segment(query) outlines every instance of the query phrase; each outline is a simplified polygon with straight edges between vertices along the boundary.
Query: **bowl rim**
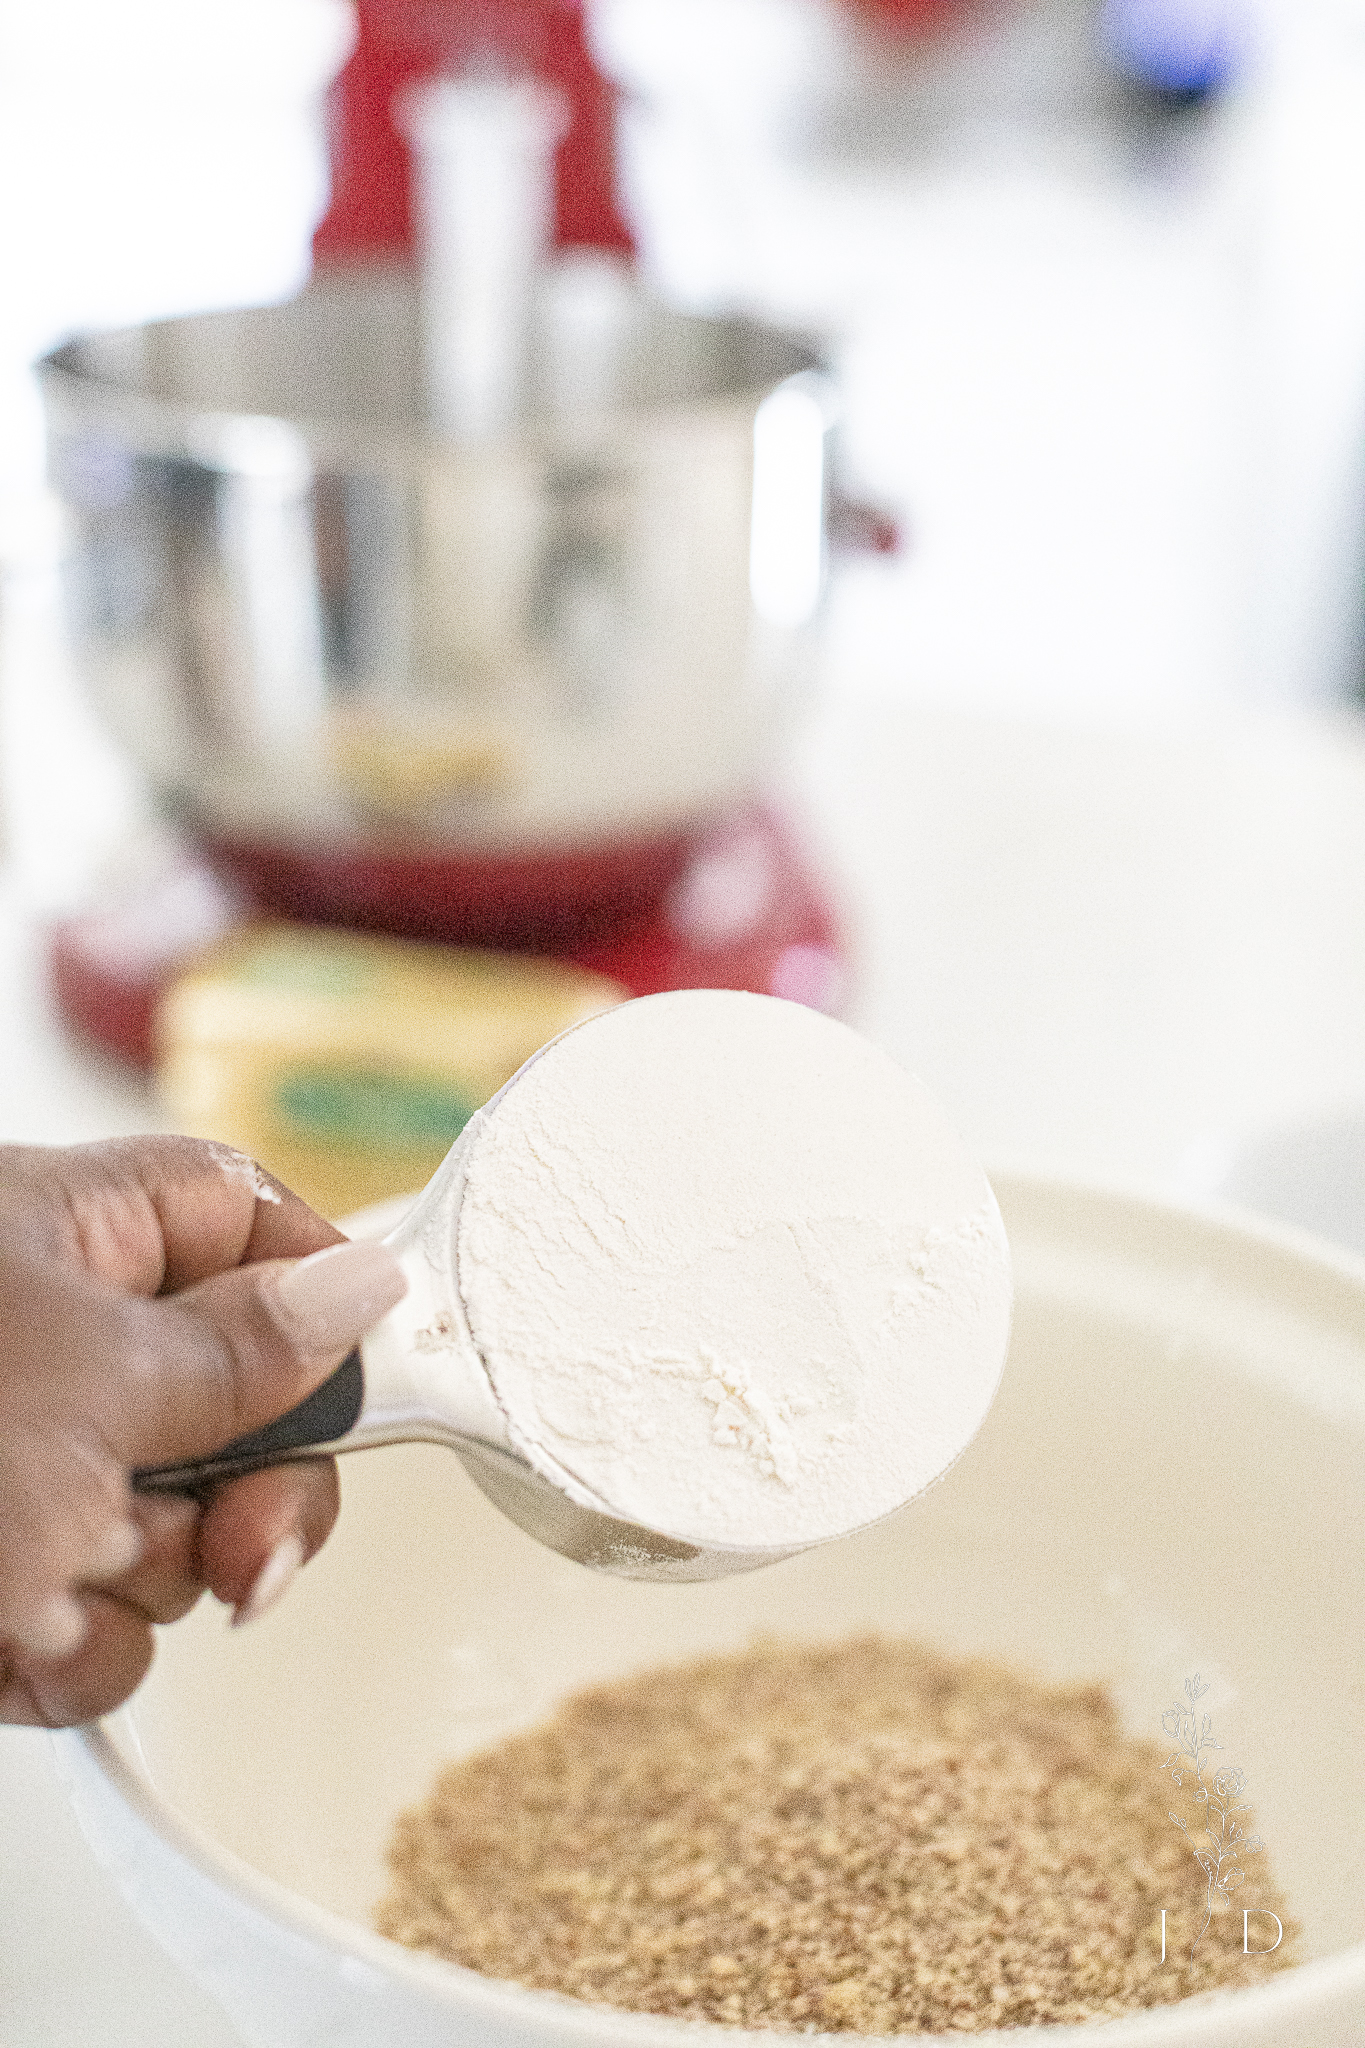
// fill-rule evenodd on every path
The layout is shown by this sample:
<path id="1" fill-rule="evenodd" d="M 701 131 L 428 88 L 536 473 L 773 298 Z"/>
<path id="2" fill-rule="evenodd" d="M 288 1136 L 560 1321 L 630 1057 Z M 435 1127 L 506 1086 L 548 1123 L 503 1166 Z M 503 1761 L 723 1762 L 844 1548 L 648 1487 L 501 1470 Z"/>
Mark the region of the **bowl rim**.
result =
<path id="1" fill-rule="evenodd" d="M 33 366 L 49 413 L 49 428 L 64 433 L 97 427 L 146 457 L 174 457 L 206 470 L 235 474 L 244 466 L 231 452 L 230 434 L 243 422 L 286 427 L 317 465 L 334 470 L 422 477 L 432 470 L 484 466 L 488 452 L 481 444 L 471 448 L 420 419 L 386 426 L 342 413 L 292 411 L 164 393 L 96 366 L 85 359 L 88 347 L 164 335 L 203 334 L 248 322 L 284 327 L 310 305 L 332 301 L 344 306 L 350 293 L 371 284 L 415 309 L 418 283 L 408 267 L 379 259 L 347 265 L 314 276 L 289 297 L 259 305 L 213 307 L 144 321 L 71 331 L 40 355 Z M 632 445 L 643 435 L 675 436 L 680 426 L 749 421 L 761 402 L 783 383 L 806 378 L 818 390 L 828 432 L 840 409 L 828 346 L 817 327 L 724 311 L 706 312 L 674 307 L 646 290 L 638 293 L 641 310 L 675 328 L 775 344 L 786 353 L 785 367 L 749 368 L 694 396 L 663 394 L 595 411 L 584 426 L 549 413 L 531 412 L 492 445 L 505 459 L 529 464 L 560 459 L 589 447 L 597 456 L 632 464 Z"/>
<path id="2" fill-rule="evenodd" d="M 622 2048 L 680 2048 L 688 2041 L 774 2043 L 774 2032 L 594 2005 L 562 1994 L 485 1976 L 465 1966 L 416 1952 L 288 1888 L 221 1845 L 182 1814 L 129 1762 L 116 1733 L 126 1709 L 103 1720 L 51 1733 L 67 1789 L 82 1778 L 101 1780 L 142 1829 L 263 1916 L 341 1959 L 351 1958 L 460 2008 L 471 2018 L 525 2019 L 537 2009 L 556 2025 L 561 2042 L 618 2040 Z M 1079 1206 L 1111 1223 L 1127 1216 L 1181 1235 L 1188 1255 L 1191 1232 L 1207 1246 L 1280 1254 L 1328 1283 L 1343 1282 L 1365 1310 L 1365 1258 L 1302 1230 L 1225 1204 L 1184 1200 L 1142 1186 L 1041 1172 L 1010 1164 L 987 1172 L 1006 1218 L 1012 1206 L 1064 1219 Z M 1218 1990 L 1113 2018 L 986 2031 L 972 2037 L 983 2042 L 1085 2038 L 1101 2035 L 1116 2048 L 1163 2048 L 1177 2019 L 1182 2042 L 1226 2043 L 1228 2017 L 1241 2012 L 1258 2023 L 1311 2017 L 1314 2004 L 1355 1993 L 1365 2021 L 1365 1939 L 1325 1956 L 1311 1959 L 1246 1990 Z M 918 2033 L 884 2038 L 931 2048 L 963 2037 Z M 848 2042 L 848 2035 L 814 2035 L 804 2038 Z"/>

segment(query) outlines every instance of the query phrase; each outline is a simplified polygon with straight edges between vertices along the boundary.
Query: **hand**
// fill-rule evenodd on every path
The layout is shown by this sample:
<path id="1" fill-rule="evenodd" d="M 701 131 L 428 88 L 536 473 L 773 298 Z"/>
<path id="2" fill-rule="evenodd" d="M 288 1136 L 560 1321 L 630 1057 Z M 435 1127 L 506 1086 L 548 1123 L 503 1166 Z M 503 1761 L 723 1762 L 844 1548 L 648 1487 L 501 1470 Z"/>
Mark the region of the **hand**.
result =
<path id="1" fill-rule="evenodd" d="M 131 1469 L 205 1455 L 284 1413 L 313 1390 L 407 1289 L 399 1264 L 379 1245 L 353 1244 L 243 1156 L 224 1147 L 178 1138 L 144 1138 L 68 1149 L 0 1147 L 0 1720 L 55 1726 L 87 1720 L 119 1704 L 139 1683 L 154 1653 L 153 1625 L 182 1617 L 207 1587 L 243 1621 L 263 1612 L 328 1535 L 338 1508 L 335 1464 L 305 1460 L 220 1485 L 205 1502 L 131 1494 Z"/>

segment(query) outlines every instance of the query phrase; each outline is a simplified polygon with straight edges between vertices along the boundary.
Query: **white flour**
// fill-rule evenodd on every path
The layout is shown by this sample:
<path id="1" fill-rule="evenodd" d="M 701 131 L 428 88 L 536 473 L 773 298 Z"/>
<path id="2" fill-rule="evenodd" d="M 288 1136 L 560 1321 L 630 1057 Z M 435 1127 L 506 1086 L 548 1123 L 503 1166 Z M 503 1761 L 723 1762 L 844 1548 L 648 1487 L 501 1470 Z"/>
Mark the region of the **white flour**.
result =
<path id="1" fill-rule="evenodd" d="M 923 1087 L 848 1029 L 796 1004 L 709 990 L 630 1003 L 565 1036 L 520 1075 L 470 1137 L 456 1239 L 458 1282 L 472 1335 L 515 1443 L 548 1476 L 570 1479 L 617 1515 L 689 1544 L 782 1549 L 843 1533 L 900 1506 L 942 1473 L 973 1435 L 993 1397 L 1006 1350 L 1012 1297 L 1004 1229 L 986 1180 Z"/>

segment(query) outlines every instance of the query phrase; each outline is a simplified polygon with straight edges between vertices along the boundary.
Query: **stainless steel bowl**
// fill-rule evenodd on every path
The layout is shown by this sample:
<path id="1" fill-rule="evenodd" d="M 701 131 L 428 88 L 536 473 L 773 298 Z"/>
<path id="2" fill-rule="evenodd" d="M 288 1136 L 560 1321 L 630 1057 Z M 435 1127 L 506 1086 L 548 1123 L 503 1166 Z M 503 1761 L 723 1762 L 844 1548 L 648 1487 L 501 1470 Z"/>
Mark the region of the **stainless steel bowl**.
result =
<path id="1" fill-rule="evenodd" d="M 812 351 L 795 339 L 740 321 L 683 317 L 654 305 L 623 281 L 585 308 L 582 293 L 548 291 L 535 332 L 531 397 L 514 431 L 487 445 L 458 445 L 428 424 L 424 402 L 417 286 L 404 273 L 331 273 L 290 304 L 175 321 L 70 341 L 42 364 L 53 482 L 69 514 L 68 610 L 75 651 L 100 704 L 170 810 L 211 840 L 322 855 L 354 848 L 470 859 L 655 840 L 690 829 L 752 790 L 800 691 L 821 589 L 829 392 Z"/>

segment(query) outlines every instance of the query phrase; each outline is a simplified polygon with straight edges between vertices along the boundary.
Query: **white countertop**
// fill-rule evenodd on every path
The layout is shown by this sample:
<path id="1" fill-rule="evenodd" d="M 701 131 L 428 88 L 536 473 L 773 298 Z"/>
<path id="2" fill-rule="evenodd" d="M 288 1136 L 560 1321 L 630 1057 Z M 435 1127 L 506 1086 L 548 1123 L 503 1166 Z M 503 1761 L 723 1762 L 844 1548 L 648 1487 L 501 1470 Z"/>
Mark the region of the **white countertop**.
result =
<path id="1" fill-rule="evenodd" d="M 803 781 L 848 876 L 864 925 L 863 972 L 855 1019 L 935 1091 L 980 1153 L 1094 1177 L 1171 1185 L 1191 1144 L 1338 1110 L 1365 1097 L 1365 729 L 1352 720 L 1229 719 L 1180 731 L 1084 733 L 916 712 L 910 705 L 845 697 L 810 738 Z"/>

